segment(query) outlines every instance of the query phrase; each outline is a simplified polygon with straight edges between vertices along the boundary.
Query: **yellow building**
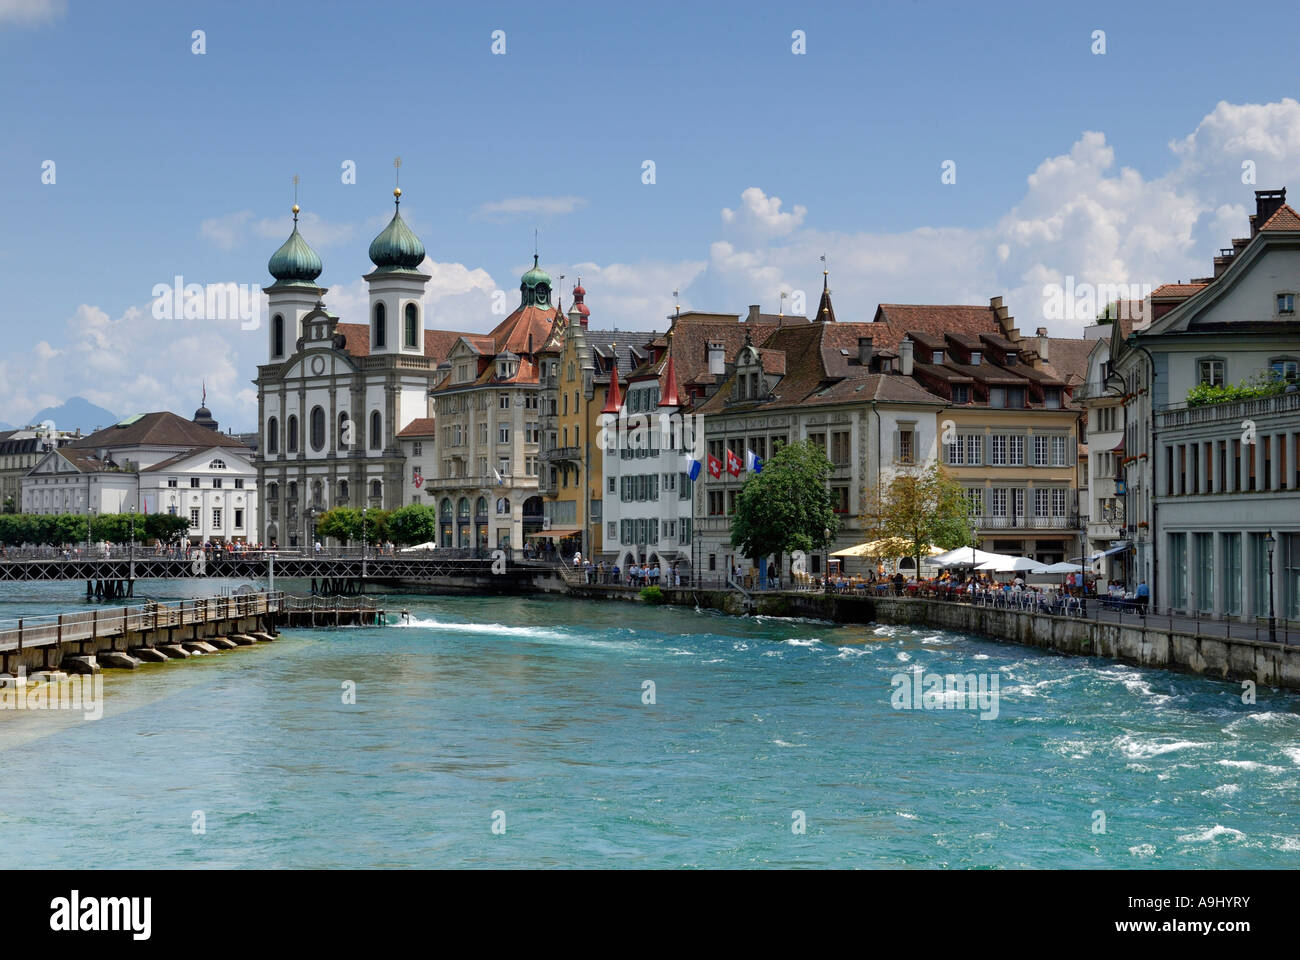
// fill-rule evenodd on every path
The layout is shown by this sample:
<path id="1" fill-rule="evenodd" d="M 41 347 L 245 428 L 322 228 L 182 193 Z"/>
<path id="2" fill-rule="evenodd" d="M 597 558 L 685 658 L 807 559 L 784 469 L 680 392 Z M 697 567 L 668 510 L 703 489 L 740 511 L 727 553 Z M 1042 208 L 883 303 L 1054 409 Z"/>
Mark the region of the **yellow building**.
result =
<path id="1" fill-rule="evenodd" d="M 600 443 L 600 414 L 606 404 L 616 366 L 625 373 L 647 359 L 646 346 L 655 334 L 648 332 L 591 331 L 588 327 L 589 310 L 584 302 L 585 292 L 580 281 L 573 291 L 574 302 L 566 317 L 559 321 L 539 354 L 541 400 L 539 489 L 543 497 L 543 529 L 538 536 L 553 541 L 563 557 L 579 551 L 586 557 L 598 556 L 603 549 L 603 456 Z"/>

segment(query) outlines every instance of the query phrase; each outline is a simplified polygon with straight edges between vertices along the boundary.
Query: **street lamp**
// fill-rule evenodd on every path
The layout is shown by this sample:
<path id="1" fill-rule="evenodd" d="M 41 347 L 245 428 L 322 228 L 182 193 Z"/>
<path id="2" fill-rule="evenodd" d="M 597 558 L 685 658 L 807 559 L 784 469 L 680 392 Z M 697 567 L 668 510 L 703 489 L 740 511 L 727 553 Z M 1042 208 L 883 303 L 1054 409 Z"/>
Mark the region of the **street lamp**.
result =
<path id="1" fill-rule="evenodd" d="M 1268 571 L 1269 581 L 1268 586 L 1269 608 L 1269 642 L 1276 643 L 1276 621 L 1274 605 L 1274 568 L 1273 561 L 1276 541 L 1270 530 L 1265 539 L 1268 556 Z"/>
<path id="2" fill-rule="evenodd" d="M 824 555 L 825 553 L 823 579 L 824 593 L 830 593 L 829 566 L 829 550 L 831 534 L 829 526 L 824 529 Z"/>

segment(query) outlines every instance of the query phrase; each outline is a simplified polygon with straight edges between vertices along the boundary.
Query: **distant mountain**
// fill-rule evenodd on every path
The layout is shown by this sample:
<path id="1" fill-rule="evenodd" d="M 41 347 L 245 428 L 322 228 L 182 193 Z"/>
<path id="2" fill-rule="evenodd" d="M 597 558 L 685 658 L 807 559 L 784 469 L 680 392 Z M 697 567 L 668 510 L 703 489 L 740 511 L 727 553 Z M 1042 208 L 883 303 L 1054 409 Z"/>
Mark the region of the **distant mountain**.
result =
<path id="1" fill-rule="evenodd" d="M 119 416 L 80 397 L 73 397 L 56 407 L 49 407 L 35 413 L 27 420 L 29 424 L 36 425 L 48 420 L 52 421 L 57 430 L 75 431 L 79 427 L 84 435 L 96 429 L 109 426 L 121 419 Z"/>
<path id="2" fill-rule="evenodd" d="M 8 423 L 0 420 L 0 431 L 18 429 L 13 425 Z"/>

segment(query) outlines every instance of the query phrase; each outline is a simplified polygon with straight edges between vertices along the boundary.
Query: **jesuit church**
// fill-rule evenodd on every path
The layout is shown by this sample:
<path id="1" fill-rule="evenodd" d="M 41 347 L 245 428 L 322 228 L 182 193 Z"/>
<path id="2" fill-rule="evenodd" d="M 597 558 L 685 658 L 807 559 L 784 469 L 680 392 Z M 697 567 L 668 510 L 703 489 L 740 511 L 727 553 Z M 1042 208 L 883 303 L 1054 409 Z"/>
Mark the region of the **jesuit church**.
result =
<path id="1" fill-rule="evenodd" d="M 419 269 L 426 249 L 400 215 L 401 189 L 394 189 L 395 213 L 368 249 L 374 269 L 364 276 L 369 291 L 368 322 L 348 323 L 327 311 L 324 288 L 316 284 L 324 266 L 298 230 L 298 205 L 293 205 L 293 232 L 267 263 L 274 282 L 268 288 L 268 359 L 258 367 L 259 433 L 258 478 L 263 497 L 261 540 L 284 547 L 310 545 L 318 515 L 335 506 L 393 509 L 424 495 L 424 502 L 453 510 L 468 526 L 487 512 L 486 503 L 505 504 L 517 530 L 529 489 L 536 494 L 536 477 L 526 475 L 537 459 L 535 430 L 509 431 L 510 450 L 494 450 L 489 471 L 477 469 L 479 456 L 456 468 L 457 478 L 443 478 L 430 449 L 427 464 L 409 464 L 401 435 L 431 431 L 438 386 L 471 382 L 490 391 L 498 379 L 519 390 L 523 372 L 536 382 L 535 350 L 540 350 L 561 310 L 550 302 L 550 277 L 535 265 L 522 277 L 520 306 L 487 335 L 428 329 L 422 298 L 429 276 Z M 448 480 L 458 489 L 454 501 L 440 495 Z M 482 489 L 467 489 L 468 473 Z M 470 542 L 485 546 L 486 533 Z M 493 442 L 507 432 L 488 432 Z M 412 487 L 412 470 L 423 473 Z"/>

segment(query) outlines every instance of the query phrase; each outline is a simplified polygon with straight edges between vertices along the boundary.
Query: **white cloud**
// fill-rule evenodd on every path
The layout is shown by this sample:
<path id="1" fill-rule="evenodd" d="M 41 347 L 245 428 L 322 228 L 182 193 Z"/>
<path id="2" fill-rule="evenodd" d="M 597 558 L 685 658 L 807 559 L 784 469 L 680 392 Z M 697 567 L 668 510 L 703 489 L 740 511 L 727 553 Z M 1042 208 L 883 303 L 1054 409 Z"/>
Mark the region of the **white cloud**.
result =
<path id="1" fill-rule="evenodd" d="M 563 215 L 571 213 L 585 205 L 586 199 L 576 196 L 519 196 L 486 203 L 480 206 L 477 211 L 477 216 L 488 218 L 505 219 L 531 215 L 542 216 Z"/>
<path id="2" fill-rule="evenodd" d="M 807 208 L 801 205 L 795 205 L 792 212 L 781 212 L 782 200 L 774 196 L 769 197 L 759 187 L 749 187 L 741 193 L 742 204 L 739 210 L 723 209 L 721 213 L 722 221 L 726 224 L 742 228 L 763 235 L 786 235 L 801 226 L 807 213 Z"/>
<path id="3" fill-rule="evenodd" d="M 67 9 L 66 0 L 0 0 L 0 27 L 9 24 L 20 26 L 36 26 L 52 22 L 65 14 Z"/>

